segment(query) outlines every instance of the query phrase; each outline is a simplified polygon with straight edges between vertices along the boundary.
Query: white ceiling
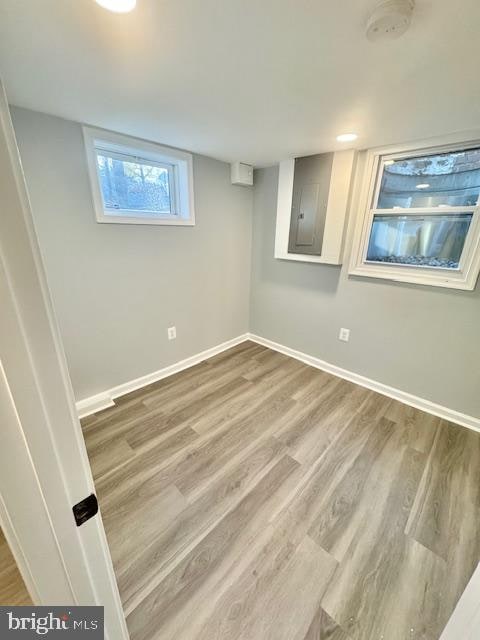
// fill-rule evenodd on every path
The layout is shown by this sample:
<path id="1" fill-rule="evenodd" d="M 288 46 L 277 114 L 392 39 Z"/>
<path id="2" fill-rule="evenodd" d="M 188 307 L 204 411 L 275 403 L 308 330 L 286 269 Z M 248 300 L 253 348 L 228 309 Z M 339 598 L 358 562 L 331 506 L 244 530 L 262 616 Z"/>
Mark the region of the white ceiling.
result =
<path id="1" fill-rule="evenodd" d="M 373 44 L 364 37 L 365 19 L 377 0 L 138 0 L 137 9 L 129 14 L 113 14 L 99 7 L 93 0 L 0 0 L 0 69 L 11 103 L 202 153 L 224 160 L 241 160 L 258 166 L 271 164 L 282 158 L 340 148 L 334 136 L 350 130 L 359 133 L 358 149 L 480 127 L 479 29 L 480 0 L 417 0 L 411 29 L 397 41 Z"/>

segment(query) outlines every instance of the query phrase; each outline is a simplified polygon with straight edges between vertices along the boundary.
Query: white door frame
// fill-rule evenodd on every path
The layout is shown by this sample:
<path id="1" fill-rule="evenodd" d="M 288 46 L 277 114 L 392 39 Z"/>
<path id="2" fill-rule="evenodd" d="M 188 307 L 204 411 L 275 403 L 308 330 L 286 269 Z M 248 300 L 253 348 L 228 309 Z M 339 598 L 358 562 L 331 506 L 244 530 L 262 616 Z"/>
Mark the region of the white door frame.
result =
<path id="1" fill-rule="evenodd" d="M 480 563 L 473 574 L 453 613 L 442 634 L 440 640 L 478 640 L 480 629 Z"/>
<path id="2" fill-rule="evenodd" d="M 62 344 L 55 318 L 32 219 L 29 200 L 5 93 L 0 83 L 0 422 L 2 426 L 2 440 L 0 448 L 0 521 L 32 599 L 39 605 L 97 604 L 105 606 L 105 639 L 125 640 L 129 638 L 100 513 L 77 528 L 71 507 L 94 491 L 94 484 L 79 422 Z"/>

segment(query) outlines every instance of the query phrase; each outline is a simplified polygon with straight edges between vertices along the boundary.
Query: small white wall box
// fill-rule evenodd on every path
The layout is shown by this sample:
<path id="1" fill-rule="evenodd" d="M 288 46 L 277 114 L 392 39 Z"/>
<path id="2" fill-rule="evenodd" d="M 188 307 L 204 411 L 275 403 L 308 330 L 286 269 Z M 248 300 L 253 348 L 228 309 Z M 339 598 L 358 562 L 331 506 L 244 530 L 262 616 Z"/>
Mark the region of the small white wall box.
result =
<path id="1" fill-rule="evenodd" d="M 240 162 L 235 162 L 231 164 L 231 183 L 235 185 L 249 186 L 253 186 L 253 166 Z"/>

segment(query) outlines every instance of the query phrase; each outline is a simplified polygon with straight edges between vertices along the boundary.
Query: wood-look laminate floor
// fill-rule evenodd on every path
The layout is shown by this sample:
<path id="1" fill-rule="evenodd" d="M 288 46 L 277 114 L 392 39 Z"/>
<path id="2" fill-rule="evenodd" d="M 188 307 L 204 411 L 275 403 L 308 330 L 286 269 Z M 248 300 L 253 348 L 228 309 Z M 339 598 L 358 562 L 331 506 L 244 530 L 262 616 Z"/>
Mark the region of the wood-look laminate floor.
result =
<path id="1" fill-rule="evenodd" d="M 83 420 L 84 432 L 128 625 L 133 640 L 437 640 L 480 557 L 480 435 L 401 404 L 248 341 L 190 369 L 116 400 L 116 406 Z"/>
<path id="2" fill-rule="evenodd" d="M 31 600 L 8 544 L 1 529 L 0 530 L 0 606 L 10 605 L 11 606 L 22 606 L 32 604 Z"/>

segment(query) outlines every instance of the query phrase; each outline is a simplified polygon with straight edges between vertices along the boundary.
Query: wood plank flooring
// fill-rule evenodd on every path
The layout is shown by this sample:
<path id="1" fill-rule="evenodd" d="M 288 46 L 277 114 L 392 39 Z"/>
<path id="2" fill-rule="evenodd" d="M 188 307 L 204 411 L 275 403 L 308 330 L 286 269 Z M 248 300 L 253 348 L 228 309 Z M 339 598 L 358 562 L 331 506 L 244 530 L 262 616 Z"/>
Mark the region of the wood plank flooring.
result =
<path id="1" fill-rule="evenodd" d="M 0 605 L 21 606 L 32 604 L 31 600 L 8 544 L 1 529 L 0 530 Z"/>
<path id="2" fill-rule="evenodd" d="M 83 429 L 124 608 L 132 640 L 437 640 L 480 558 L 480 435 L 396 402 L 247 341 L 196 366 L 116 400 L 116 406 L 82 420 Z"/>

